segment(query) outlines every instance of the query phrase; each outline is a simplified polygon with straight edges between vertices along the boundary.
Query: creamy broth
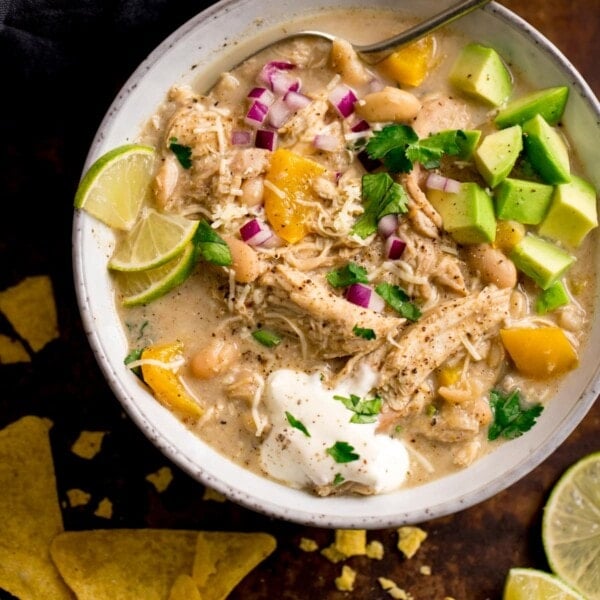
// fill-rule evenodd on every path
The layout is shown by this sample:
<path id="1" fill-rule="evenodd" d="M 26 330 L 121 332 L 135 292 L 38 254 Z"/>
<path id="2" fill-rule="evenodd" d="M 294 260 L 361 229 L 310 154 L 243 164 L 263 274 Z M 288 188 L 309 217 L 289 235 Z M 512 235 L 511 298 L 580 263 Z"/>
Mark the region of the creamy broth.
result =
<path id="1" fill-rule="evenodd" d="M 393 487 L 417 485 L 469 465 L 496 446 L 486 438 L 493 417 L 489 402 L 489 390 L 519 391 L 527 406 L 550 401 L 563 375 L 533 379 L 515 369 L 499 337 L 500 328 L 550 326 L 560 329 L 577 353 L 585 342 L 594 285 L 590 255 L 596 235 L 589 235 L 579 249 L 568 249 L 578 258 L 565 277 L 570 302 L 544 315 L 536 314 L 535 303 L 541 290 L 521 272 L 507 288 L 485 280 L 468 257 L 469 248 L 450 237 L 426 197 L 426 170 L 417 164 L 410 173 L 394 177 L 409 194 L 408 212 L 401 214 L 394 233 L 407 244 L 399 260 L 386 258 L 386 238 L 376 231 L 363 238 L 351 232 L 364 211 L 360 178 L 369 172 L 354 150 L 389 121 L 369 121 L 369 131 L 360 135 L 350 129 L 360 119 L 336 115 L 327 95 L 345 79 L 331 65 L 331 44 L 313 39 L 298 39 L 261 53 L 221 77 L 212 89 L 174 88 L 140 140 L 158 147 L 161 159 L 157 174 L 156 199 L 160 209 L 207 220 L 233 250 L 241 244 L 240 229 L 254 217 L 271 224 L 279 238 L 278 243 L 243 248 L 253 256 L 249 274 L 233 268 L 215 266 L 201 261 L 191 277 L 169 294 L 145 306 L 120 309 L 132 350 L 177 340 L 183 344 L 185 365 L 178 371 L 189 393 L 205 410 L 200 420 L 179 415 L 198 436 L 227 456 L 254 471 L 296 487 L 306 487 L 319 493 L 383 493 Z M 260 71 L 271 61 L 288 61 L 296 67 L 276 72 L 301 78 L 300 94 L 311 102 L 280 117 L 277 146 L 309 159 L 321 167 L 297 204 L 305 212 L 306 230 L 296 237 L 264 211 L 265 194 L 271 194 L 271 205 L 281 190 L 269 180 L 273 150 L 231 145 L 231 132 L 254 130 L 245 119 L 249 107 L 248 92 L 258 85 Z M 466 39 L 436 33 L 433 63 L 424 82 L 416 87 L 400 86 L 419 102 L 419 111 L 399 122 L 412 126 L 421 138 L 443 130 L 479 129 L 485 135 L 493 130 L 495 110 L 454 90 L 448 82 L 449 71 Z M 406 301 L 421 313 L 413 321 L 389 307 L 364 307 L 346 301 L 347 287 L 333 287 L 326 276 L 352 263 L 366 269 L 369 285 L 399 286 L 407 295 Z M 318 26 L 360 43 L 393 34 L 406 24 L 396 15 L 368 11 L 320 17 Z M 470 160 L 444 159 L 435 172 L 462 182 L 475 181 L 485 187 Z M 382 85 L 399 86 L 375 66 L 361 67 L 373 75 L 351 82 L 359 100 Z M 367 459 L 373 464 L 383 455 L 393 457 L 374 478 L 350 469 Z M 173 140 L 192 149 L 193 167 L 183 170 L 168 145 Z M 353 395 L 359 402 L 381 398 L 381 405 L 372 415 L 347 407 Z M 273 348 L 260 344 L 252 334 L 259 330 L 275 333 L 280 340 Z M 338 441 L 346 443 L 361 458 L 348 460 L 330 451 Z M 355 413 L 365 420 L 350 426 L 369 434 L 351 443 L 348 422 Z M 531 90 L 513 67 L 515 98 Z M 303 450 L 310 437 L 321 449 Z M 321 397 L 319 408 L 307 405 Z M 315 136 L 326 135 L 315 148 Z"/>

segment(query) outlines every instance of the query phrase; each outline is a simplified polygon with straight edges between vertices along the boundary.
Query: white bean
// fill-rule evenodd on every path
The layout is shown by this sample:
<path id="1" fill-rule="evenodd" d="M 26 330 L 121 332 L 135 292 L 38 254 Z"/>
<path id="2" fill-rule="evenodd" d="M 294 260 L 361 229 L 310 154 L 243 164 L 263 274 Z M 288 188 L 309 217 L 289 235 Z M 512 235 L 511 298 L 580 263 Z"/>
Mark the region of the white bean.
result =
<path id="1" fill-rule="evenodd" d="M 340 39 L 336 39 L 332 42 L 331 53 L 331 65 L 333 69 L 341 75 L 343 81 L 349 85 L 354 86 L 365 85 L 369 80 L 370 76 L 351 44 L 346 40 Z"/>
<path id="2" fill-rule="evenodd" d="M 478 272 L 483 282 L 497 285 L 500 288 L 511 288 L 515 286 L 517 281 L 517 272 L 514 263 L 501 251 L 487 244 L 480 244 L 469 246 L 466 251 L 467 261 L 471 268 Z"/>
<path id="3" fill-rule="evenodd" d="M 230 249 L 232 256 L 232 263 L 231 267 L 235 274 L 235 280 L 240 283 L 250 283 L 257 279 L 263 270 L 263 266 L 256 251 L 249 245 L 239 239 L 228 236 L 224 238 Z"/>
<path id="4" fill-rule="evenodd" d="M 264 190 L 264 181 L 263 177 L 257 176 L 244 180 L 241 186 L 242 194 L 240 199 L 243 204 L 247 206 L 256 206 L 262 203 Z"/>
<path id="5" fill-rule="evenodd" d="M 389 86 L 387 86 L 382 90 L 365 95 L 362 100 L 357 103 L 356 108 L 356 112 L 365 119 L 372 122 L 407 121 L 414 119 L 421 107 L 421 103 L 416 96 L 404 90 Z"/>
<path id="6" fill-rule="evenodd" d="M 238 360 L 240 353 L 236 343 L 220 339 L 215 339 L 207 345 L 203 347 L 191 358 L 190 365 L 190 369 L 193 376 L 199 379 L 209 379 L 221 374 Z"/>

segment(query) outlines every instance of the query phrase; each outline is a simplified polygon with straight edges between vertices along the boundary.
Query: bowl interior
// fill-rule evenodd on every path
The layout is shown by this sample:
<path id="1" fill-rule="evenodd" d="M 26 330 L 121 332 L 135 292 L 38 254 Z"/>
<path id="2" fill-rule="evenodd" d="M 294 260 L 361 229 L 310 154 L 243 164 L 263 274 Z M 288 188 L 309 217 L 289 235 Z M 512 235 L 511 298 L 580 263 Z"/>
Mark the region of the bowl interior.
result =
<path id="1" fill-rule="evenodd" d="M 275 517 L 322 527 L 379 528 L 419 521 L 452 513 L 484 500 L 518 480 L 548 456 L 567 436 L 584 416 L 599 393 L 600 321 L 595 317 L 587 347 L 582 354 L 579 368 L 569 375 L 532 430 L 520 438 L 503 445 L 464 470 L 422 486 L 379 496 L 318 498 L 262 478 L 239 467 L 211 449 L 151 397 L 122 363 L 128 349 L 113 300 L 113 291 L 105 264 L 113 246 L 113 233 L 79 210 L 74 217 L 73 240 L 73 261 L 76 289 L 85 330 L 98 362 L 118 400 L 143 432 L 176 464 L 197 479 L 247 507 Z M 143 123 L 153 114 L 170 86 L 177 82 L 192 82 L 208 89 L 217 75 L 266 42 L 278 38 L 288 26 L 318 29 L 318 15 L 324 4 L 321 0 L 304 1 L 299 15 L 297 1 L 224 0 L 195 17 L 167 38 L 135 71 L 107 112 L 87 157 L 85 169 L 103 153 L 116 146 L 135 140 Z M 594 168 L 600 161 L 600 107 L 592 92 L 565 57 L 534 29 L 512 13 L 493 2 L 451 26 L 468 37 L 495 46 L 510 63 L 517 66 L 534 87 L 568 84 L 572 90 L 563 120 L 577 148 L 586 177 L 600 188 L 600 172 Z M 441 9 L 439 0 L 408 1 L 374 0 L 369 7 L 397 10 L 416 17 L 429 15 Z M 328 7 L 350 9 L 358 7 L 354 0 L 333 0 Z M 317 20 L 306 22 L 306 13 L 317 14 Z"/>

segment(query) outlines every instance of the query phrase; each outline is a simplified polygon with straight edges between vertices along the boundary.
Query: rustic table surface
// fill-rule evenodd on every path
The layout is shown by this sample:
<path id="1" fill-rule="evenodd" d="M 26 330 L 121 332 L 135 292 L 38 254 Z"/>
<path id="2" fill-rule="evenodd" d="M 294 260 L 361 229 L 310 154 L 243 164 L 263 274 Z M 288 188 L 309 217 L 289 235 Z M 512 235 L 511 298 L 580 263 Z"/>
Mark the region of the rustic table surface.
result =
<path id="1" fill-rule="evenodd" d="M 166 7 L 157 2 L 146 2 L 146 12 L 122 13 L 105 38 L 86 21 L 85 9 L 70 11 L 77 20 L 63 40 L 45 38 L 45 42 L 64 54 L 61 68 L 11 70 L 10 57 L 2 56 L 3 67 L 17 84 L 3 86 L 0 148 L 2 216 L 0 222 L 0 291 L 31 275 L 48 275 L 52 282 L 58 310 L 60 337 L 32 356 L 32 362 L 0 365 L 0 428 L 26 414 L 46 415 L 55 423 L 50 433 L 66 530 L 133 527 L 218 529 L 271 532 L 278 540 L 277 550 L 234 589 L 230 598 L 250 600 L 272 598 L 374 599 L 388 597 L 376 582 L 380 575 L 394 580 L 418 600 L 444 599 L 477 600 L 500 598 L 505 577 L 511 566 L 526 566 L 548 569 L 540 539 L 540 525 L 543 507 L 550 489 L 562 472 L 577 459 L 600 448 L 600 403 L 596 403 L 578 427 L 554 453 L 526 477 L 490 499 L 453 515 L 419 524 L 429 535 L 414 558 L 406 561 L 395 547 L 396 529 L 370 530 L 368 539 L 382 541 L 386 553 L 381 561 L 355 556 L 346 562 L 359 572 L 353 593 L 338 592 L 333 584 L 341 569 L 318 553 L 307 553 L 299 549 L 300 538 L 312 538 L 322 547 L 332 542 L 334 532 L 273 520 L 230 502 L 204 500 L 204 487 L 174 466 L 132 425 L 104 381 L 83 333 L 72 284 L 70 234 L 73 196 L 88 146 L 108 105 L 137 63 L 163 38 L 192 15 L 198 7 Z M 600 95 L 600 0 L 504 0 L 500 2 L 542 31 L 569 59 Z M 81 430 L 108 431 L 99 454 L 87 462 L 69 451 Z M 144 477 L 167 465 L 175 476 L 169 487 L 160 494 Z M 66 503 L 66 490 L 78 487 L 91 493 L 90 503 L 73 509 Z M 112 516 L 108 518 L 93 514 L 103 497 L 112 501 Z M 0 317 L 0 334 L 15 336 L 9 324 Z M 431 575 L 423 575 L 422 566 L 430 567 Z"/>

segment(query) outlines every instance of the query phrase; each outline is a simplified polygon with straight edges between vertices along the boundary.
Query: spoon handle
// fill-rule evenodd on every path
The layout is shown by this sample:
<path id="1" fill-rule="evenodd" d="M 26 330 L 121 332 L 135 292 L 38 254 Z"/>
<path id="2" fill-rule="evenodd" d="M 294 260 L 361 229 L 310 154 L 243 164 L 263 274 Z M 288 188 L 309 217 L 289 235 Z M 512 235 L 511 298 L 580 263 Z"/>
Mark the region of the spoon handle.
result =
<path id="1" fill-rule="evenodd" d="M 490 0 L 463 0 L 463 1 L 406 30 L 390 38 L 369 45 L 355 46 L 355 48 L 360 54 L 365 54 L 395 49 L 405 44 L 412 42 L 457 19 L 490 2 Z"/>

